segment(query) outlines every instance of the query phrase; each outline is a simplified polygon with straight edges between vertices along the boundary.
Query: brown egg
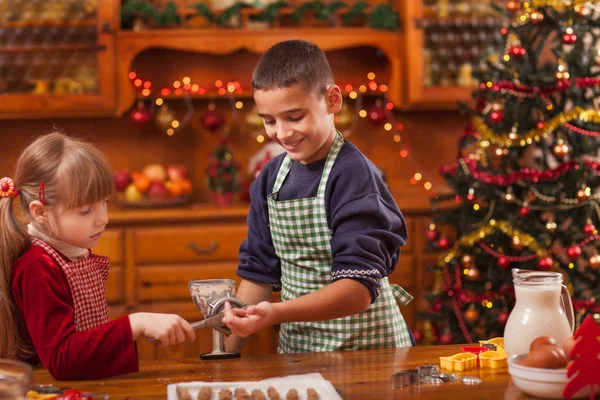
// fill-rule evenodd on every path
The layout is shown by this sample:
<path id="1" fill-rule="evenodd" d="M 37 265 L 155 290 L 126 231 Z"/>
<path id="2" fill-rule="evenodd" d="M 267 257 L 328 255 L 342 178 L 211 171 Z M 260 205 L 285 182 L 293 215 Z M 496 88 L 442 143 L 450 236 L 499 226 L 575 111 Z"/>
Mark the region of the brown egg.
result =
<path id="1" fill-rule="evenodd" d="M 537 348 L 529 353 L 523 365 L 531 367 L 553 369 L 565 367 L 567 361 L 566 357 L 562 351 L 553 345 L 546 345 Z"/>
<path id="2" fill-rule="evenodd" d="M 572 337 L 574 336 L 571 336 L 567 338 L 563 344 L 563 349 L 567 357 L 572 358 L 573 354 L 571 354 L 572 350 L 575 345 L 577 341 Z"/>
<path id="3" fill-rule="evenodd" d="M 556 341 L 554 339 L 547 336 L 540 336 L 533 340 L 531 344 L 530 345 L 530 352 L 533 351 L 542 346 L 548 345 L 552 345 L 556 347 L 557 347 Z"/>

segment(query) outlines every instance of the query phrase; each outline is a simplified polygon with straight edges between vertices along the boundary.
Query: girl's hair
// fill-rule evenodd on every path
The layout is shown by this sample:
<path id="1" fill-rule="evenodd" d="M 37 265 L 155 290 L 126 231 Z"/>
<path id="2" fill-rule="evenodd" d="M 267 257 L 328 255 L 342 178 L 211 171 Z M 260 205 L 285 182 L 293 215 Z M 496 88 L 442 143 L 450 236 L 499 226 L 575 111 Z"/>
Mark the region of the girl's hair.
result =
<path id="1" fill-rule="evenodd" d="M 29 216 L 29 206 L 32 201 L 39 200 L 50 207 L 59 206 L 65 209 L 75 208 L 100 201 L 111 194 L 113 187 L 112 173 L 108 161 L 101 151 L 91 144 L 83 140 L 70 137 L 60 133 L 52 133 L 37 138 L 24 150 L 19 159 L 13 179 L 20 194 L 20 205 L 25 214 Z M 13 197 L 0 198 L 0 320 L 0 358 L 23 358 L 32 354 L 32 348 L 19 337 L 18 326 L 22 324 L 11 294 L 11 280 L 12 266 L 17 259 L 31 243 L 25 224 L 19 220 L 13 207 Z M 40 199 L 40 188 L 43 184 L 44 193 Z"/>

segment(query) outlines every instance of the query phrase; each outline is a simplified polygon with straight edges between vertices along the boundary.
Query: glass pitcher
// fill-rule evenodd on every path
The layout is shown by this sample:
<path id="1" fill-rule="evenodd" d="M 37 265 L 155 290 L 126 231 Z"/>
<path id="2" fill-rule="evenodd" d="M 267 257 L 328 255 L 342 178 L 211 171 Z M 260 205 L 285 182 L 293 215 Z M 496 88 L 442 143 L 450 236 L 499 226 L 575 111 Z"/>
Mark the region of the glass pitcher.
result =
<path id="1" fill-rule="evenodd" d="M 553 338 L 561 349 L 565 340 L 574 333 L 574 315 L 572 303 L 568 290 L 563 284 L 563 277 L 560 273 L 513 269 L 512 274 L 516 297 L 516 303 L 507 321 L 504 333 L 505 349 L 508 357 L 517 354 L 528 353 L 531 342 L 539 336 L 547 336 Z"/>

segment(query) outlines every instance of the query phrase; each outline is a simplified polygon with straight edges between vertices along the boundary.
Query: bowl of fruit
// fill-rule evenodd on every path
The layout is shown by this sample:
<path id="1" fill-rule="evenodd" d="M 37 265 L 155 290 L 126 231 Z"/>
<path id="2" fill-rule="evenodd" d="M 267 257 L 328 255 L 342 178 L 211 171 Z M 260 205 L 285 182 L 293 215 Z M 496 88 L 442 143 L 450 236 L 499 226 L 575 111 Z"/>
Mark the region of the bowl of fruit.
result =
<path id="1" fill-rule="evenodd" d="M 568 338 L 561 349 L 553 339 L 547 336 L 540 336 L 531 343 L 529 353 L 514 355 L 508 358 L 508 371 L 515 385 L 524 392 L 532 396 L 547 399 L 563 399 L 563 392 L 569 380 L 567 373 L 567 367 L 572 362 L 568 357 L 575 343 L 573 337 Z M 589 386 L 575 393 L 571 398 L 578 398 L 589 397 L 591 392 Z"/>
<path id="2" fill-rule="evenodd" d="M 188 176 L 186 167 L 182 165 L 172 165 L 165 167 L 159 164 L 149 164 L 140 171 L 128 171 L 123 169 L 115 170 L 113 175 L 117 192 L 117 201 L 121 206 L 138 208 L 169 207 L 189 204 L 192 200 L 191 196 L 193 188 Z"/>

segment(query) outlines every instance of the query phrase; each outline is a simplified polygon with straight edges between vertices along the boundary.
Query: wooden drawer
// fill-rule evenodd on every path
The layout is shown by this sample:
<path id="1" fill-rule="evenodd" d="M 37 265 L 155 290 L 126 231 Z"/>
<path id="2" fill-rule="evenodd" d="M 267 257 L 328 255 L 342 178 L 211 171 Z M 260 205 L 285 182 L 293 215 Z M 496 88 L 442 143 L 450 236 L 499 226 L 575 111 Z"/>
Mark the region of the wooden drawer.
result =
<path id="1" fill-rule="evenodd" d="M 405 289 L 408 290 L 414 287 L 414 257 L 410 255 L 401 255 L 399 262 L 395 270 L 389 277 L 390 283 L 396 284 L 401 286 Z"/>
<path id="2" fill-rule="evenodd" d="M 118 229 L 106 229 L 97 245 L 92 251 L 96 254 L 110 257 L 111 265 L 115 264 L 119 264 L 123 262 L 123 247 L 122 230 Z"/>
<path id="3" fill-rule="evenodd" d="M 235 279 L 239 286 L 240 279 L 236 274 L 237 266 L 237 261 L 233 262 L 213 263 L 194 265 L 173 265 L 151 266 L 141 266 L 137 268 L 137 279 L 136 288 L 138 301 L 157 302 L 168 300 L 188 300 L 192 305 L 192 301 L 189 293 L 188 284 L 189 280 L 210 279 Z"/>
<path id="4" fill-rule="evenodd" d="M 136 263 L 154 264 L 180 262 L 203 262 L 233 260 L 237 260 L 240 245 L 247 235 L 247 226 L 244 222 L 237 224 L 221 224 L 183 227 L 141 228 L 136 230 L 134 236 L 134 251 Z"/>
<path id="5" fill-rule="evenodd" d="M 107 282 L 107 286 L 106 291 L 107 302 L 110 304 L 122 303 L 124 299 L 124 272 L 122 267 L 118 266 L 111 266 Z"/>

